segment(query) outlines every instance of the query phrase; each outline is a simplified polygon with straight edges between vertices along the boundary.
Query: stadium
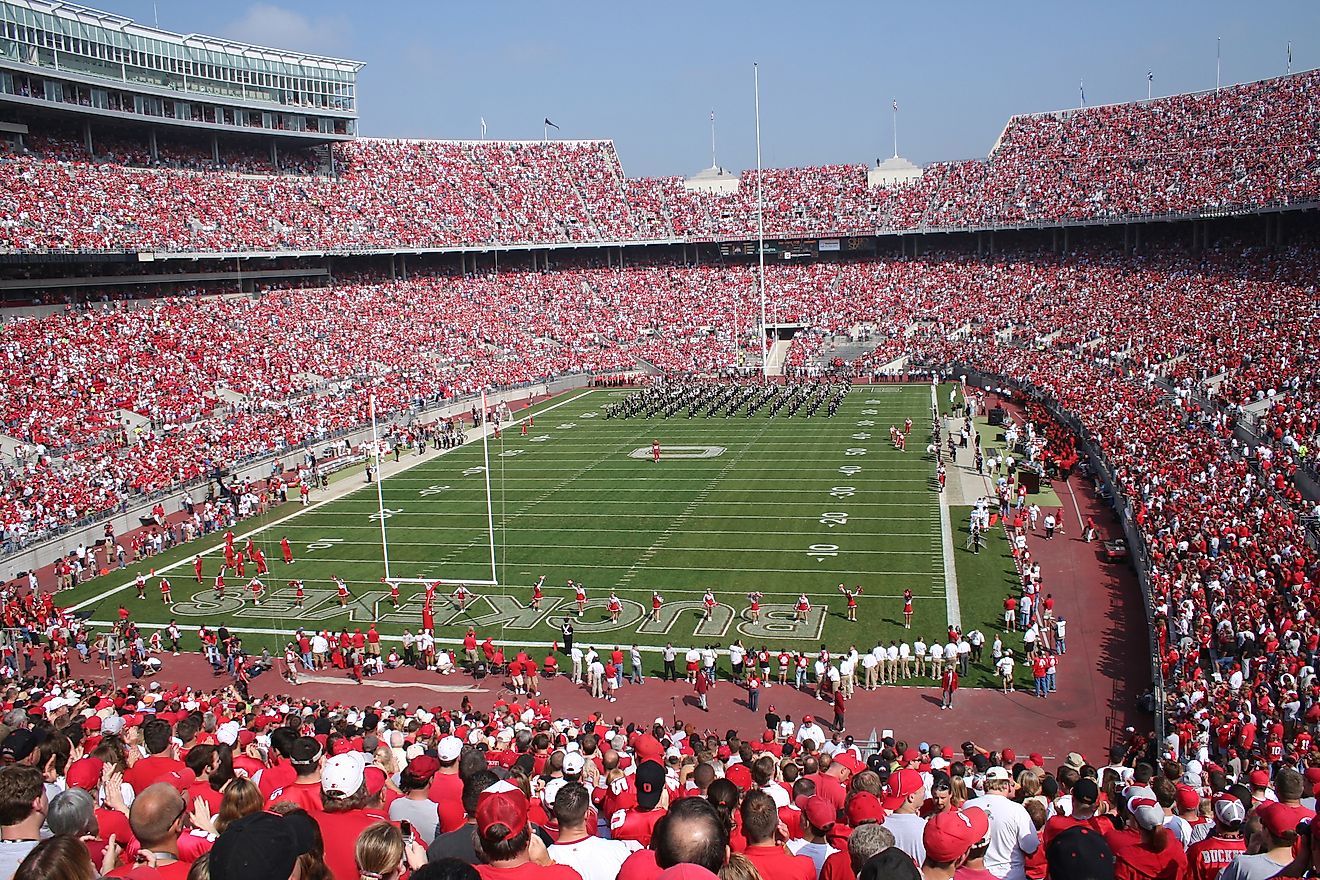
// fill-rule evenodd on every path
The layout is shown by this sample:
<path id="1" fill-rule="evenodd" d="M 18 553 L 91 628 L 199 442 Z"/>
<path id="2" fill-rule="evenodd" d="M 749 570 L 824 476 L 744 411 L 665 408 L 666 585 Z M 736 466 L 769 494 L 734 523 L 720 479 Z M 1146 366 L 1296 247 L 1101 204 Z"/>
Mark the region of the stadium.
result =
<path id="1" fill-rule="evenodd" d="M 0 450 L 3 610 L 0 877 L 471 878 L 955 878 L 1304 876 L 1320 769 L 1315 592 L 1320 535 L 1320 70 L 1288 74 L 1165 97 L 1008 117 L 985 157 L 917 165 L 895 154 L 873 163 L 702 171 L 687 177 L 630 177 L 611 139 L 519 139 L 461 141 L 360 135 L 357 61 L 166 29 L 57 0 L 0 0 Z"/>

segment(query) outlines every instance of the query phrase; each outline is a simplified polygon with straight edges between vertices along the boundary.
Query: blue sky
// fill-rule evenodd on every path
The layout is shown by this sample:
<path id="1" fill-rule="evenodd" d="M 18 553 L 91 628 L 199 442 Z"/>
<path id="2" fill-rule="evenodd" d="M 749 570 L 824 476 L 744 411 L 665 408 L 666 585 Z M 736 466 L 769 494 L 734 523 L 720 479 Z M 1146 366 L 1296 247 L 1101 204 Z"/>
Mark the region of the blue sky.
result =
<path id="1" fill-rule="evenodd" d="M 1320 66 L 1320 2 L 1025 2 L 791 3 L 677 2 L 655 3 L 394 1 L 368 4 L 346 0 L 204 3 L 193 0 L 156 0 L 159 25 L 169 30 L 211 34 L 364 61 L 359 83 L 360 133 L 371 136 L 476 138 L 484 115 L 490 138 L 540 139 L 545 115 L 558 124 L 563 138 L 613 138 L 629 176 L 688 174 L 710 164 L 709 113 L 717 112 L 718 163 L 735 171 L 755 166 L 752 63 L 760 63 L 763 155 L 765 167 L 871 161 L 891 155 L 891 100 L 899 101 L 899 152 L 918 163 L 985 156 L 1010 114 L 1078 106 L 1080 81 L 1090 105 L 1144 98 L 1149 68 L 1157 95 L 1215 87 L 1216 36 L 1222 36 L 1222 80 L 1225 84 L 1283 74 L 1291 39 L 1294 71 Z M 152 23 L 153 0 L 84 0 L 89 5 Z"/>

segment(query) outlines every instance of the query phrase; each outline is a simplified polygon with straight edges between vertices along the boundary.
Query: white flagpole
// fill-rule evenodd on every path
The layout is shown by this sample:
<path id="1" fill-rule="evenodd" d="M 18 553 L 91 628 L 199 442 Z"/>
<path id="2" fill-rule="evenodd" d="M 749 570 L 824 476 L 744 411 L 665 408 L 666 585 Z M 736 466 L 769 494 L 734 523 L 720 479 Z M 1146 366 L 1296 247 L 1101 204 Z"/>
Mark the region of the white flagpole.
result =
<path id="1" fill-rule="evenodd" d="M 893 124 L 892 128 L 893 144 L 893 155 L 896 159 L 899 155 L 897 137 L 897 125 L 898 109 L 896 99 L 892 102 L 892 108 Z"/>
<path id="2" fill-rule="evenodd" d="M 383 498 L 383 492 L 380 449 L 377 432 L 376 411 L 376 398 L 373 392 L 369 397 L 369 405 L 372 428 L 373 455 L 375 463 L 375 479 L 378 497 L 378 514 L 380 522 L 385 578 L 388 582 L 390 574 L 386 520 Z"/>
<path id="3" fill-rule="evenodd" d="M 758 255 L 760 298 L 762 371 L 763 381 L 768 381 L 768 355 L 766 333 L 766 298 L 765 283 L 763 182 L 760 121 L 759 108 L 759 65 L 754 62 L 755 122 L 757 166 L 758 240 Z"/>
<path id="4" fill-rule="evenodd" d="M 716 141 L 715 116 L 715 112 L 713 109 L 710 114 L 711 145 L 712 163 L 711 167 L 716 169 L 717 165 Z"/>
<path id="5" fill-rule="evenodd" d="M 1287 72 L 1290 76 L 1292 69 L 1292 58 L 1291 43 L 1290 40 L 1287 44 Z"/>
<path id="6" fill-rule="evenodd" d="M 1149 101 L 1152 97 L 1153 71 L 1148 71 L 1147 84 L 1147 100 Z"/>
<path id="7" fill-rule="evenodd" d="M 1222 37 L 1217 37 L 1216 54 L 1216 93 L 1220 92 L 1221 82 L 1221 49 Z"/>
<path id="8" fill-rule="evenodd" d="M 492 584 L 498 583 L 496 563 L 496 553 L 493 526 L 493 513 L 490 478 L 489 443 L 490 427 L 488 423 L 487 397 L 484 387 L 482 393 L 482 410 L 483 428 L 488 429 L 483 432 L 483 451 L 485 484 L 488 519 L 488 528 Z"/>

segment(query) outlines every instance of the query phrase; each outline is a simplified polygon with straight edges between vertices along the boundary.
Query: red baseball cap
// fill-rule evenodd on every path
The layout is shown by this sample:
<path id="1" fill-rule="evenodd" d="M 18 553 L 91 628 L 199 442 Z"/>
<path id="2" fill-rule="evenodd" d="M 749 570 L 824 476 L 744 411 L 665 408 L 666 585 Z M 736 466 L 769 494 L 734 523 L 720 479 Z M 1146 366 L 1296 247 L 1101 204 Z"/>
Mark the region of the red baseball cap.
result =
<path id="1" fill-rule="evenodd" d="M 489 787 L 479 795 L 475 818 L 479 834 L 484 838 L 491 838 L 490 830 L 493 826 L 502 825 L 508 830 L 499 836 L 498 841 L 520 833 L 527 826 L 529 805 L 526 797 L 521 790 L 506 781 L 500 781 Z"/>
<path id="2" fill-rule="evenodd" d="M 1250 785 L 1258 787 L 1267 787 L 1270 781 L 1268 772 L 1264 770 L 1255 770 L 1250 773 L 1248 778 Z"/>
<path id="3" fill-rule="evenodd" d="M 84 757 L 69 765 L 65 773 L 67 785 L 72 788 L 80 788 L 90 791 L 95 791 L 99 786 L 104 765 L 101 759 L 93 757 Z"/>
<path id="4" fill-rule="evenodd" d="M 827 798 L 817 795 L 806 799 L 802 806 L 802 811 L 804 816 L 810 824 L 819 829 L 827 829 L 837 822 L 837 812 L 833 804 Z"/>
<path id="5" fill-rule="evenodd" d="M 868 821 L 883 822 L 886 816 L 886 812 L 877 797 L 869 792 L 861 791 L 855 793 L 848 802 L 845 812 L 848 824 L 855 827 Z"/>
<path id="6" fill-rule="evenodd" d="M 833 762 L 841 765 L 852 774 L 860 773 L 866 769 L 865 765 L 860 762 L 854 755 L 849 752 L 842 752 L 833 756 Z"/>
<path id="7" fill-rule="evenodd" d="M 937 863 L 950 863 L 956 861 L 987 836 L 989 829 L 989 820 L 985 812 L 977 807 L 968 807 L 964 809 L 938 813 L 928 819 L 923 832 L 923 843 L 929 861 Z"/>
<path id="8" fill-rule="evenodd" d="M 903 768 L 892 773 L 888 781 L 888 795 L 883 802 L 884 809 L 892 811 L 897 810 L 912 795 L 921 791 L 924 787 L 924 783 L 919 773 L 915 770 Z"/>
<path id="9" fill-rule="evenodd" d="M 1278 802 L 1271 802 L 1258 808 L 1256 812 L 1260 817 L 1265 828 L 1276 838 L 1289 831 L 1295 831 L 1300 823 L 1312 818 L 1311 811 L 1299 805 L 1288 805 Z"/>
<path id="10" fill-rule="evenodd" d="M 1176 793 L 1177 805 L 1179 809 L 1185 811 L 1197 808 L 1201 799 L 1199 793 L 1192 787 L 1185 785 L 1179 785 L 1176 789 Z"/>

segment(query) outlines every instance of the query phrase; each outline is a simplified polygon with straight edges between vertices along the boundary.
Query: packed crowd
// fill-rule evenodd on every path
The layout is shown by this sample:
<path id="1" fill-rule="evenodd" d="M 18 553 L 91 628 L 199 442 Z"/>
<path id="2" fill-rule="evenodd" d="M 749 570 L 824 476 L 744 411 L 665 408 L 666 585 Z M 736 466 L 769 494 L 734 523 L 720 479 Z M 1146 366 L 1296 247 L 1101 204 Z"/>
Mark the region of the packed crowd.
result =
<path id="1" fill-rule="evenodd" d="M 610 141 L 470 142 L 363 140 L 336 146 L 338 176 L 273 174 L 269 159 L 230 149 L 218 167 L 210 154 L 170 148 L 152 161 L 140 147 L 116 139 L 102 144 L 94 162 L 73 139 L 37 136 L 33 152 L 0 159 L 0 250 L 86 249 L 180 251 L 218 250 L 435 248 L 459 245 L 748 237 L 756 233 L 757 189 L 764 190 L 766 232 L 771 235 L 866 234 L 885 229 L 957 228 L 1209 211 L 1314 201 L 1320 193 L 1320 143 L 1314 129 L 1320 71 L 1137 103 L 1012 118 L 988 159 L 932 165 L 919 180 L 898 187 L 869 187 L 864 165 L 831 165 L 744 173 L 735 192 L 716 194 L 687 190 L 679 178 L 628 180 Z M 295 151 L 278 171 L 311 171 L 313 158 Z"/>
<path id="2" fill-rule="evenodd" d="M 1274 763 L 1252 754 L 1221 763 L 1158 758 L 1156 744 L 1138 735 L 1092 760 L 1075 752 L 1054 759 L 993 744 L 921 742 L 888 735 L 875 743 L 825 731 L 810 715 L 796 723 L 771 709 L 749 729 L 716 732 L 691 719 L 630 720 L 600 712 L 570 718 L 536 695 L 501 695 L 488 709 L 470 703 L 411 706 L 369 696 L 350 704 L 275 694 L 252 697 L 232 687 L 210 691 L 138 682 L 119 688 L 56 676 L 14 678 L 4 690 L 0 742 L 0 879 L 89 880 L 101 875 L 149 880 L 372 880 L 460 878 L 464 880 L 680 880 L 1097 880 L 1151 878 L 1207 880 L 1302 876 L 1313 856 L 1305 824 L 1313 819 L 1320 774 L 1313 752 Z M 58 640 L 69 622 L 52 620 L 39 631 Z"/>

